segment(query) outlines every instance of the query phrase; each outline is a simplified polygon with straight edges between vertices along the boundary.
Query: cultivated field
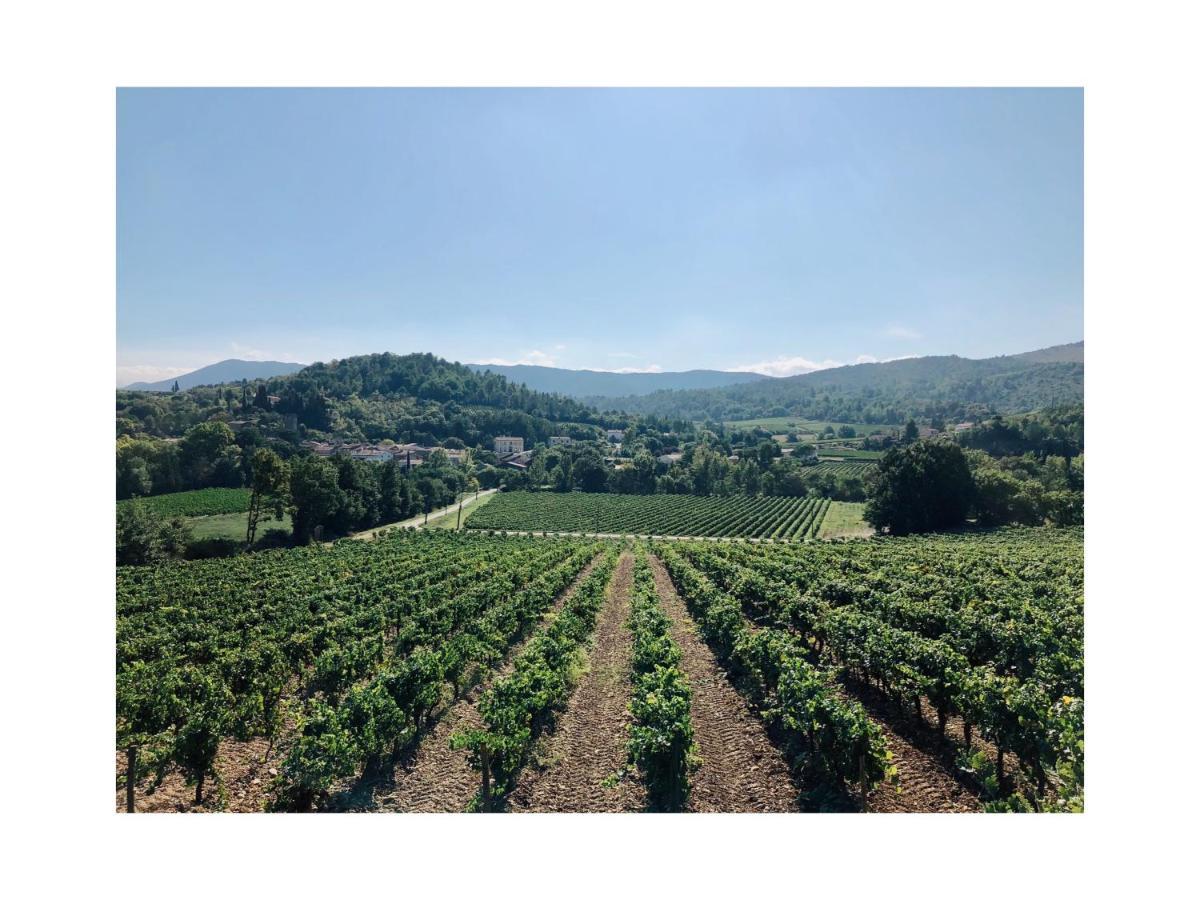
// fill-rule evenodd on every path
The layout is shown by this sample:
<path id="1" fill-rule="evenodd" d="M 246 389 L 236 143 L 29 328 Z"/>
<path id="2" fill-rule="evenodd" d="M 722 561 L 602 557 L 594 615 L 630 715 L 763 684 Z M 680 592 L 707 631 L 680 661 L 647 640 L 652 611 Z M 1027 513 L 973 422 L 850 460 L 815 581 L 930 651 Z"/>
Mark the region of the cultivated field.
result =
<path id="1" fill-rule="evenodd" d="M 533 492 L 504 492 L 472 516 L 466 527 L 491 530 L 677 536 L 728 537 L 787 540 L 800 540 L 817 535 L 830 501 L 819 498 L 700 497 L 689 495 L 637 495 Z"/>
<path id="2" fill-rule="evenodd" d="M 722 423 L 727 428 L 748 429 L 759 428 L 776 433 L 794 432 L 800 435 L 817 435 L 831 426 L 835 431 L 843 425 L 849 425 L 855 429 L 858 437 L 863 437 L 875 432 L 884 432 L 894 430 L 894 426 L 875 425 L 863 423 L 848 423 L 821 421 L 786 416 L 784 417 L 767 417 L 743 420 L 729 420 Z"/>
<path id="3" fill-rule="evenodd" d="M 822 459 L 810 470 L 820 474 L 831 474 L 837 476 L 863 478 L 876 469 L 877 464 L 870 460 L 838 460 Z"/>
<path id="4" fill-rule="evenodd" d="M 135 750 L 136 777 L 126 794 L 127 751 L 117 756 L 118 809 L 132 798 L 139 811 L 302 809 L 382 811 L 515 811 L 765 810 L 970 811 L 994 808 L 1079 808 L 1082 804 L 1082 532 L 1025 528 L 983 534 L 875 540 L 835 544 L 633 543 L 426 531 L 213 561 L 118 569 L 118 748 Z"/>
<path id="5" fill-rule="evenodd" d="M 192 517 L 239 513 L 245 513 L 249 510 L 251 490 L 247 488 L 205 488 L 196 490 L 165 494 L 131 500 L 118 501 L 118 507 L 132 503 L 143 504 L 157 514 L 164 517 Z"/>

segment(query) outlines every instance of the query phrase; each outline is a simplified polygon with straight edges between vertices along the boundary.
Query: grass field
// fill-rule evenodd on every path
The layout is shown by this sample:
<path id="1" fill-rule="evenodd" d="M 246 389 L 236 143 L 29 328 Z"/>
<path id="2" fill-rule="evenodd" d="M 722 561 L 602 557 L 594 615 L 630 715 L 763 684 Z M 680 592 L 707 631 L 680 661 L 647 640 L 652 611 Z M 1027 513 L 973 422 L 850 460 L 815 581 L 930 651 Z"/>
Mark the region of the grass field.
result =
<path id="1" fill-rule="evenodd" d="M 465 528 L 469 517 L 479 509 L 487 504 L 496 494 L 482 494 L 477 500 L 473 496 L 464 503 L 462 513 L 462 523 Z M 458 516 L 456 511 L 430 521 L 426 527 L 450 530 L 455 530 L 458 526 Z"/>
<path id="2" fill-rule="evenodd" d="M 817 536 L 819 540 L 836 538 L 867 537 L 873 533 L 873 529 L 863 518 L 864 503 L 857 503 L 838 501 L 831 501 Z"/>
<path id="3" fill-rule="evenodd" d="M 246 535 L 247 517 L 245 512 L 187 518 L 187 524 L 191 527 L 194 538 L 198 540 L 213 539 L 223 539 L 244 540 Z M 290 517 L 286 512 L 282 521 L 278 521 L 271 517 L 265 517 L 258 523 L 257 538 L 265 536 L 269 531 L 279 530 L 290 533 L 292 526 Z"/>

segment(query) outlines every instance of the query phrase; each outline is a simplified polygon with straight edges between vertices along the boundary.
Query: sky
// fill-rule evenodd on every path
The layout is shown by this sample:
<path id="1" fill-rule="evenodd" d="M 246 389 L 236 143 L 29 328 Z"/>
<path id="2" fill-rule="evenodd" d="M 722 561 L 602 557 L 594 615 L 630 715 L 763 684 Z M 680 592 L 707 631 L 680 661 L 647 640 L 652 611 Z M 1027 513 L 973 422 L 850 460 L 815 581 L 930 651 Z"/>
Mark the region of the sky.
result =
<path id="1" fill-rule="evenodd" d="M 848 363 L 950 353 L 979 359 L 1083 339 L 1083 93 L 1075 89 L 299 90 L 121 89 L 117 96 L 117 384 L 170 377 L 228 357 L 310 362 L 373 352 L 429 352 L 461 362 L 524 363 L 620 371 L 751 370 L 782 376 Z"/>

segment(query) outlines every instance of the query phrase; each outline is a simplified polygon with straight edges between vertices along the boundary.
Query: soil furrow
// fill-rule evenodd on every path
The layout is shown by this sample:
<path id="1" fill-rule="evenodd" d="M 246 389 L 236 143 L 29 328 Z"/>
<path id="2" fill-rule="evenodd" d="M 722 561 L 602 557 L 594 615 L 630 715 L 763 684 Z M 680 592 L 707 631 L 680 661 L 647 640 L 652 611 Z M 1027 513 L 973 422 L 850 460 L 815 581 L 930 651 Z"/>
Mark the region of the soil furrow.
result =
<path id="1" fill-rule="evenodd" d="M 849 693 L 863 703 L 869 716 L 883 731 L 898 777 L 898 784 L 883 783 L 876 787 L 867 797 L 867 812 L 926 812 L 957 813 L 982 811 L 981 801 L 969 785 L 965 776 L 955 775 L 952 758 L 956 745 L 940 742 L 935 729 L 917 726 L 891 703 L 870 688 L 856 687 L 847 689 Z M 977 750 L 981 745 L 977 738 L 975 745 Z"/>
<path id="2" fill-rule="evenodd" d="M 762 723 L 727 679 L 724 671 L 700 635 L 661 562 L 653 555 L 650 560 L 663 610 L 672 621 L 671 634 L 682 652 L 680 667 L 687 675 L 692 691 L 691 713 L 697 750 L 702 761 L 691 777 L 691 790 L 686 810 L 693 812 L 799 812 L 798 794 L 783 756 L 769 738 Z"/>
<path id="3" fill-rule="evenodd" d="M 488 679 L 451 706 L 423 738 L 410 759 L 397 764 L 388 783 L 377 787 L 372 804 L 382 811 L 405 812 L 463 812 L 480 786 L 480 775 L 468 764 L 466 751 L 449 749 L 450 736 L 457 730 L 484 727 L 476 704 L 489 684 L 511 672 L 518 656 L 526 644 L 541 628 L 541 624 L 510 650 L 504 663 Z M 542 622 L 558 611 L 592 570 L 600 558 L 598 554 L 556 600 L 553 606 L 542 618 Z"/>
<path id="4" fill-rule="evenodd" d="M 524 769 L 507 801 L 511 812 L 636 812 L 645 809 L 646 801 L 644 786 L 627 769 L 628 706 L 630 701 L 631 635 L 626 625 L 633 568 L 633 556 L 626 552 L 621 558 L 597 621 L 588 667 L 554 729 L 534 752 L 537 758 Z"/>

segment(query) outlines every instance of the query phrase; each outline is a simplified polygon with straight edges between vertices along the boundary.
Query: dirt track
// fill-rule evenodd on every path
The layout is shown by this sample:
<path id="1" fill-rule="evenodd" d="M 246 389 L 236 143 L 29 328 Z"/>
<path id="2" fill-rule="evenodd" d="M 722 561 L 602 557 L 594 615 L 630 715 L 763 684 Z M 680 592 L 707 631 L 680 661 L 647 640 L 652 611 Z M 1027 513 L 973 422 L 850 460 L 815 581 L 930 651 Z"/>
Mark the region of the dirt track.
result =
<path id="1" fill-rule="evenodd" d="M 539 759 L 530 763 L 520 775 L 507 803 L 510 812 L 638 812 L 646 807 L 645 789 L 637 778 L 627 773 L 627 729 L 631 718 L 628 707 L 630 701 L 631 635 L 626 625 L 633 566 L 633 556 L 626 552 L 621 558 L 604 605 L 599 614 L 588 668 L 554 729 L 534 753 Z"/>
<path id="2" fill-rule="evenodd" d="M 797 792 L 784 759 L 767 735 L 761 721 L 727 680 L 723 670 L 702 638 L 659 560 L 651 556 L 651 564 L 663 610 L 672 621 L 671 634 L 683 653 L 680 665 L 692 687 L 692 719 L 696 744 L 702 763 L 691 775 L 691 791 L 687 807 L 690 812 L 798 812 Z"/>
<path id="3" fill-rule="evenodd" d="M 529 638 L 510 649 L 504 664 L 490 678 L 456 703 L 441 716 L 434 727 L 421 741 L 411 759 L 396 765 L 389 783 L 381 785 L 375 791 L 373 805 L 381 811 L 404 812 L 462 812 L 480 787 L 480 775 L 468 764 L 466 751 L 449 749 L 450 736 L 460 728 L 483 727 L 477 704 L 487 684 L 510 673 L 515 660 Z M 586 566 L 568 589 L 561 594 L 542 620 L 559 610 L 597 563 L 599 556 Z"/>
<path id="4" fill-rule="evenodd" d="M 868 690 L 853 691 L 855 697 L 863 703 L 873 721 L 882 729 L 899 777 L 898 785 L 881 784 L 870 793 L 867 800 L 867 812 L 906 812 L 949 813 L 982 812 L 982 806 L 978 796 L 971 790 L 966 781 L 955 776 L 951 759 L 953 752 L 949 744 L 940 744 L 934 730 L 923 725 L 919 727 L 899 712 L 894 705 Z M 975 746 L 979 748 L 982 744 L 977 740 Z"/>

